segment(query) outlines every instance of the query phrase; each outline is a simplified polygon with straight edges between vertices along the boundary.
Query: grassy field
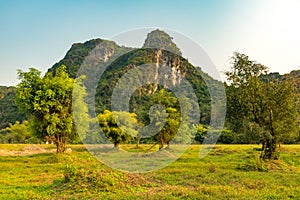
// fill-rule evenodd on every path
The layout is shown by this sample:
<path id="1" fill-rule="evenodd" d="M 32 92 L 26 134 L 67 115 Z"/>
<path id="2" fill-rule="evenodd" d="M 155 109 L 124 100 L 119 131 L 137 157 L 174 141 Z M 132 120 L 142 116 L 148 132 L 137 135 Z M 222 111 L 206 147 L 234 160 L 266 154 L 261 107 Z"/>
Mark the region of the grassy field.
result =
<path id="1" fill-rule="evenodd" d="M 0 156 L 0 199 L 271 199 L 300 199 L 300 145 L 283 145 L 280 160 L 262 164 L 258 158 L 260 153 L 258 145 L 218 145 L 203 159 L 198 158 L 200 145 L 192 145 L 178 160 L 167 167 L 153 172 L 137 174 L 120 172 L 103 165 L 81 146 L 70 146 L 72 153 L 61 155 L 45 152 L 38 154 L 22 156 Z M 24 145 L 0 145 L 0 151 L 18 151 L 24 149 Z M 54 146 L 38 145 L 43 148 L 54 148 Z M 133 151 L 131 146 L 123 146 L 124 149 Z"/>

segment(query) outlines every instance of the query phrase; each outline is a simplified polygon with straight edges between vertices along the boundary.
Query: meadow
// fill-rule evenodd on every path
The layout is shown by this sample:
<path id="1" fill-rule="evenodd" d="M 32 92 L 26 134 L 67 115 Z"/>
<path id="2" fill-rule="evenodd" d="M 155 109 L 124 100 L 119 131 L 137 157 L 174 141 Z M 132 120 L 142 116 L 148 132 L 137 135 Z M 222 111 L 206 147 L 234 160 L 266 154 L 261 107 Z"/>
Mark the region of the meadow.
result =
<path id="1" fill-rule="evenodd" d="M 187 151 L 177 160 L 165 168 L 147 173 L 130 173 L 122 172 L 112 169 L 98 161 L 87 151 L 83 145 L 69 145 L 73 152 L 64 154 L 58 154 L 52 153 L 56 146 L 48 145 L 38 145 L 44 152 L 20 156 L 16 155 L 0 155 L 0 199 L 271 199 L 300 199 L 300 145 L 282 145 L 280 159 L 272 162 L 261 162 L 259 158 L 260 152 L 260 145 L 217 145 L 203 160 L 198 157 L 200 145 L 191 145 Z M 0 145 L 0 152 L 9 151 L 18 152 L 28 145 Z M 123 150 L 134 151 L 134 145 L 122 145 Z"/>

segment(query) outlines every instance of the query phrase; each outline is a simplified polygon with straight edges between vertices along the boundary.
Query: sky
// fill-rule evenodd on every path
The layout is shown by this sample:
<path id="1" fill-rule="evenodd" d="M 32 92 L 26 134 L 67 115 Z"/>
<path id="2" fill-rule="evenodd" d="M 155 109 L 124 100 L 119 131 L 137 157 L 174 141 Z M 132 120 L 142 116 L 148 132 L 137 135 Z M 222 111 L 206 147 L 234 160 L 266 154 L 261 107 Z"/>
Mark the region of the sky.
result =
<path id="1" fill-rule="evenodd" d="M 271 72 L 279 72 L 283 74 L 300 68 L 300 0 L 188 0 L 183 1 L 173 0 L 162 1 L 158 0 L 144 1 L 140 0 L 122 1 L 103 1 L 67 0 L 63 1 L 57 0 L 0 0 L 0 85 L 14 85 L 18 84 L 17 69 L 26 70 L 31 66 L 44 72 L 55 63 L 61 60 L 74 42 L 84 42 L 90 39 L 97 38 L 109 39 L 123 32 L 146 27 L 150 27 L 175 31 L 191 39 L 204 49 L 213 62 L 220 74 L 230 67 L 230 58 L 235 51 L 248 55 L 251 59 L 267 66 Z"/>

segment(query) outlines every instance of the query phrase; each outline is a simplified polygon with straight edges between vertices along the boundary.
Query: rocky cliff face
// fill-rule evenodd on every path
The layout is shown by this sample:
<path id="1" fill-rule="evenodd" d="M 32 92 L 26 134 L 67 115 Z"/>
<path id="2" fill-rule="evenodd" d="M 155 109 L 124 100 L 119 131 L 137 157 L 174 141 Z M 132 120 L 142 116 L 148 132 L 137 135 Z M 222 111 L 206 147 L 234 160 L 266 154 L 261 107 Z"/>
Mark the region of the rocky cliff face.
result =
<path id="1" fill-rule="evenodd" d="M 155 60 L 156 71 L 155 78 L 157 81 L 158 75 L 158 70 L 160 66 L 167 67 L 171 67 L 171 73 L 170 77 L 166 77 L 166 79 L 171 79 L 171 82 L 174 87 L 176 84 L 180 84 L 183 75 L 185 77 L 185 73 L 182 68 L 180 56 L 182 55 L 179 48 L 177 46 L 172 40 L 172 37 L 171 37 L 163 31 L 157 29 L 153 31 L 148 34 L 144 44 L 142 48 L 151 48 L 156 49 L 156 57 L 155 55 L 156 61 Z M 158 81 L 150 94 L 151 93 L 153 93 L 157 90 L 158 86 L 157 87 Z M 166 83 L 164 86 L 167 87 Z"/>

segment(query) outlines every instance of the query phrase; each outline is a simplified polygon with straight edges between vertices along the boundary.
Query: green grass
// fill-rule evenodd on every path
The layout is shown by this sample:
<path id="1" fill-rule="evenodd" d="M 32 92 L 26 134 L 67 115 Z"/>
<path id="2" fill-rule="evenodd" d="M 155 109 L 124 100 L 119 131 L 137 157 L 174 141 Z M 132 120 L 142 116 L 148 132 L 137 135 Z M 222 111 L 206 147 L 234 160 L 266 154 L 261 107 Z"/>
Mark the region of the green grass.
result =
<path id="1" fill-rule="evenodd" d="M 81 145 L 71 146 L 73 152 L 69 154 L 58 155 L 54 154 L 37 154 L 29 156 L 0 156 L 0 199 L 271 199 L 300 199 L 300 145 L 283 145 L 280 160 L 264 163 L 258 159 L 260 153 L 258 145 L 218 145 L 203 159 L 198 158 L 200 145 L 193 145 L 176 161 L 167 167 L 153 172 L 137 174 L 126 173 L 111 169 L 98 161 Z M 25 146 L 19 145 L 0 145 L 0 149 L 19 150 Z M 125 145 L 123 149 L 136 152 L 134 145 Z M 147 150 L 148 146 L 141 146 L 141 151 Z"/>

